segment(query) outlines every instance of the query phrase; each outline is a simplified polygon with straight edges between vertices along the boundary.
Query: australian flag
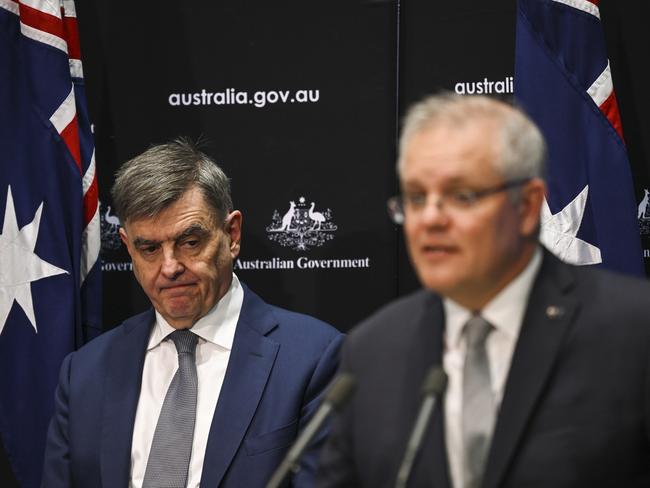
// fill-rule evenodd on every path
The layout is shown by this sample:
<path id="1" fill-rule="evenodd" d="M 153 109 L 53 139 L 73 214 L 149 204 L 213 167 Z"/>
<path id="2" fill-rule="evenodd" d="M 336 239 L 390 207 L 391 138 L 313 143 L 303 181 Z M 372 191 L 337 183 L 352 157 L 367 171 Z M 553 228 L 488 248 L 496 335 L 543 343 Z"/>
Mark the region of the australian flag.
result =
<path id="1" fill-rule="evenodd" d="M 64 357 L 100 330 L 100 228 L 93 142 L 85 103 L 75 10 L 73 0 L 0 0 L 0 193 L 0 382 L 0 433 L 3 447 L 15 477 L 22 487 L 39 487 L 47 425 L 52 414 L 59 367 Z"/>
<path id="2" fill-rule="evenodd" d="M 634 190 L 600 19 L 598 0 L 518 0 L 514 90 L 517 101 L 540 127 L 548 143 L 548 194 L 542 217 L 541 241 L 552 251 L 566 261 L 578 264 L 601 264 L 610 269 L 642 276 L 643 266 Z"/>

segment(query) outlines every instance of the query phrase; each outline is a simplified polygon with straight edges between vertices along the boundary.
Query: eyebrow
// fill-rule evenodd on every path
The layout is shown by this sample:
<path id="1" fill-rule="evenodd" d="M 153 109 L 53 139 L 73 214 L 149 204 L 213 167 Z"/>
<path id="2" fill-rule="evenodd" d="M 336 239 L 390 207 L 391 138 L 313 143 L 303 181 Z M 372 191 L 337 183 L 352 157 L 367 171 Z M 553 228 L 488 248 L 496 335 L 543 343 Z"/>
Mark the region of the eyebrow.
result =
<path id="1" fill-rule="evenodd" d="M 204 225 L 199 223 L 194 223 L 196 224 L 192 224 L 185 229 L 174 237 L 173 240 L 177 241 L 190 236 L 197 236 L 202 237 L 209 234 L 210 232 Z"/>
<path id="2" fill-rule="evenodd" d="M 190 225 L 179 233 L 174 236 L 170 239 L 176 242 L 188 237 L 193 236 L 202 237 L 209 234 L 209 230 L 203 225 L 199 223 L 195 223 Z M 141 237 L 136 237 L 133 242 L 135 247 L 146 247 L 159 245 L 162 241 L 149 239 Z"/>

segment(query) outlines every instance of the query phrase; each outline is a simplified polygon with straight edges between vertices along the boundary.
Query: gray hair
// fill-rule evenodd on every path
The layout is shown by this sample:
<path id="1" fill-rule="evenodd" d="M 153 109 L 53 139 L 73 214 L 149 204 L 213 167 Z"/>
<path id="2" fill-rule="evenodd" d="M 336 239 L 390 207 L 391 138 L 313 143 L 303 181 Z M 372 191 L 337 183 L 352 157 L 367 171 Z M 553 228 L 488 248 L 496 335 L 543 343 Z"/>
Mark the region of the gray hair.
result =
<path id="1" fill-rule="evenodd" d="M 464 96 L 449 92 L 430 96 L 411 107 L 404 118 L 402 132 L 399 143 L 399 154 L 397 168 L 400 175 L 404 163 L 403 159 L 407 144 L 413 135 L 422 131 L 440 126 L 462 129 L 478 122 L 493 122 L 497 124 L 499 135 L 497 150 L 498 157 L 494 164 L 496 170 L 507 180 L 538 177 L 543 178 L 545 173 L 546 145 L 542 134 L 530 118 L 519 109 L 494 98 L 474 95 Z"/>
<path id="2" fill-rule="evenodd" d="M 154 217 L 181 198 L 186 191 L 193 187 L 200 188 L 207 202 L 214 210 L 218 218 L 223 220 L 233 209 L 229 180 L 219 166 L 209 157 L 198 149 L 197 145 L 187 138 L 177 138 L 171 142 L 152 146 L 143 153 L 124 163 L 116 173 L 116 179 L 111 192 L 117 215 L 123 226 L 126 221 Z"/>

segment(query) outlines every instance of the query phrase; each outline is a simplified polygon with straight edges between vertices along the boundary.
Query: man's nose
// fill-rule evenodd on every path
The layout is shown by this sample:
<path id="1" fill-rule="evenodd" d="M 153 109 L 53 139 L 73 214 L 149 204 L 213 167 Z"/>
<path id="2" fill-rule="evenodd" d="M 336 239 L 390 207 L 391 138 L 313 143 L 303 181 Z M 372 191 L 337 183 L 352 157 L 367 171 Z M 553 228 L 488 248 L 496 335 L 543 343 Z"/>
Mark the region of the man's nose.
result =
<path id="1" fill-rule="evenodd" d="M 178 277 L 185 269 L 184 265 L 178 258 L 173 250 L 163 250 L 163 260 L 161 268 L 161 271 L 164 276 L 169 279 L 174 279 Z"/>
<path id="2" fill-rule="evenodd" d="M 421 211 L 421 215 L 420 215 L 422 223 L 429 227 L 440 227 L 446 225 L 449 217 L 444 206 L 443 198 L 439 195 L 430 195 Z"/>

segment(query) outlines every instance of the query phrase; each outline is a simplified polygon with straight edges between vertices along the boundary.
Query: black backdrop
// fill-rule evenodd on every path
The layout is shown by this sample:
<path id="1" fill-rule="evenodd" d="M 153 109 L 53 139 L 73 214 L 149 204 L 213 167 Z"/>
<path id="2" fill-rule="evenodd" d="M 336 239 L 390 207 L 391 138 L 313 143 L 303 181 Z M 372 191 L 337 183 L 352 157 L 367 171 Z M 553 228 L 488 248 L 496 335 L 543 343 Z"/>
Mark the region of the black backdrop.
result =
<path id="1" fill-rule="evenodd" d="M 388 3 L 321 2 L 316 4 L 271 5 L 265 2 L 203 2 L 161 2 L 152 13 L 150 6 L 131 5 L 127 16 L 122 5 L 97 3 L 78 7 L 91 111 L 94 115 L 102 215 L 110 219 L 103 222 L 105 328 L 109 328 L 148 303 L 129 272 L 127 252 L 117 241 L 109 207 L 112 175 L 120 163 L 145 149 L 152 142 L 162 142 L 179 135 L 204 138 L 206 151 L 214 157 L 232 179 L 234 203 L 244 214 L 244 237 L 236 274 L 268 301 L 312 314 L 345 329 L 397 293 L 396 231 L 386 218 L 384 202 L 394 191 L 393 165 L 396 99 L 396 5 Z M 303 218 L 302 232 L 277 232 L 292 200 Z M 306 235 L 310 203 L 326 218 L 319 229 Z"/>
<path id="2" fill-rule="evenodd" d="M 129 3 L 76 0 L 90 114 L 94 123 L 102 218 L 102 258 L 104 270 L 104 329 L 108 329 L 149 304 L 130 273 L 128 255 L 117 239 L 109 192 L 114 172 L 122 162 L 143 151 L 148 145 L 182 135 L 206 140 L 205 148 L 231 177 L 235 204 L 244 214 L 244 234 L 237 274 L 268 302 L 315 315 L 345 330 L 383 303 L 418 286 L 408 264 L 399 230 L 388 222 L 384 201 L 398 189 L 393 169 L 399 117 L 410 103 L 438 89 L 463 90 L 486 79 L 507 86 L 513 74 L 515 0 L 435 2 L 421 0 L 383 1 L 338 1 L 271 3 L 259 0 Z M 650 17 L 650 6 L 643 0 L 600 0 L 601 15 L 639 202 L 650 182 L 650 75 L 646 66 L 650 37 L 643 20 Z M 303 223 L 292 232 L 278 230 L 292 200 Z M 320 229 L 309 234 L 306 215 L 311 204 L 324 216 Z M 650 221 L 642 244 L 650 270 Z M 0 452 L 0 469 L 7 470 L 5 456 Z"/>
<path id="3" fill-rule="evenodd" d="M 345 331 L 384 302 L 417 287 L 405 254 L 400 232 L 386 219 L 385 200 L 396 191 L 394 160 L 399 117 L 410 103 L 438 89 L 468 91 L 483 80 L 500 82 L 506 98 L 512 94 L 515 0 L 486 2 L 368 1 L 291 2 L 271 5 L 263 1 L 158 3 L 154 11 L 149 5 L 130 5 L 126 12 L 120 4 L 91 0 L 79 2 L 78 11 L 89 103 L 95 126 L 103 231 L 105 329 L 116 326 L 122 319 L 147 306 L 147 301 L 130 274 L 128 254 L 117 240 L 116 227 L 111 223 L 110 194 L 113 173 L 121 163 L 151 145 L 181 135 L 204 138 L 207 150 L 232 178 L 234 203 L 245 214 L 242 253 L 235 272 L 269 302 L 318 316 Z M 649 100 L 643 89 L 649 80 L 642 53 L 650 44 L 640 21 L 645 3 L 602 1 L 602 13 L 625 132 L 636 179 L 638 202 L 649 184 L 648 167 Z M 293 232 L 279 231 L 282 219 L 293 201 L 305 225 Z M 311 203 L 326 218 L 318 232 L 306 233 L 310 221 L 306 216 Z"/>

